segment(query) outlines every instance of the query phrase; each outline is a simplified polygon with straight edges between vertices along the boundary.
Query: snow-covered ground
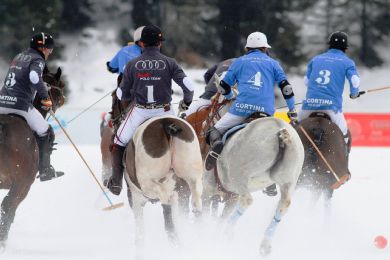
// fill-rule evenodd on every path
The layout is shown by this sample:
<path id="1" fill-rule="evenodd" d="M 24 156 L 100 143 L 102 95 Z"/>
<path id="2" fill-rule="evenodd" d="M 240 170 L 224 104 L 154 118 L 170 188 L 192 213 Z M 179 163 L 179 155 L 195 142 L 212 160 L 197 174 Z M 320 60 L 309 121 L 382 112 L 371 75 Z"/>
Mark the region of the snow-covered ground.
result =
<path id="1" fill-rule="evenodd" d="M 58 149 L 53 155 L 53 165 L 67 173 L 64 177 L 45 183 L 35 182 L 28 195 L 19 208 L 9 236 L 8 247 L 0 259 L 28 260 L 33 259 L 133 259 L 136 251 L 134 244 L 134 218 L 123 193 L 120 197 L 109 196 L 116 202 L 125 202 L 125 207 L 109 212 L 101 211 L 108 205 L 103 195 L 69 142 L 57 128 Z M 313 209 L 308 207 L 308 193 L 301 191 L 296 192 L 290 210 L 281 223 L 276 233 L 273 246 L 273 253 L 268 259 L 324 259 L 345 260 L 390 259 L 390 247 L 382 250 L 373 247 L 374 236 L 383 235 L 390 239 L 390 188 L 390 165 L 386 162 L 390 155 L 390 148 L 353 148 L 350 158 L 353 178 L 334 195 L 332 218 L 325 219 L 321 204 Z M 78 40 L 62 39 L 68 42 L 65 58 L 60 64 L 68 76 L 68 82 L 71 90 L 67 104 L 56 113 L 65 126 L 96 174 L 100 177 L 99 116 L 110 107 L 111 100 L 109 96 L 68 124 L 81 111 L 115 88 L 116 76 L 105 71 L 105 62 L 113 56 L 119 47 L 114 42 L 114 35 L 106 32 L 104 39 L 98 30 L 90 30 L 91 38 Z M 277 200 L 257 192 L 252 206 L 239 221 L 232 239 L 227 240 L 217 232 L 221 229 L 209 220 L 199 226 L 190 221 L 180 220 L 179 233 L 182 241 L 180 247 L 170 247 L 163 229 L 162 209 L 158 204 L 146 206 L 146 234 L 145 259 L 259 259 L 258 250 L 261 237 L 276 207 Z M 355 101 L 345 99 L 345 110 L 351 112 L 390 112 L 390 90 L 366 95 Z M 372 89 L 389 85 L 388 67 L 371 71 L 361 70 L 362 89 Z M 305 89 L 301 76 L 289 76 L 295 89 L 297 103 L 303 99 Z M 196 84 L 196 98 L 202 91 L 202 70 L 184 69 Z M 175 94 L 174 104 L 181 98 Z M 0 190 L 0 199 L 7 193 Z"/>
<path id="2" fill-rule="evenodd" d="M 124 193 L 119 197 L 110 196 L 114 203 L 125 202 L 125 207 L 108 212 L 101 210 L 108 204 L 95 182 L 70 145 L 62 144 L 54 155 L 54 166 L 67 172 L 65 176 L 47 183 L 35 182 L 27 197 L 18 210 L 9 238 L 7 249 L 0 259 L 14 260 L 47 259 L 135 259 L 134 231 L 135 229 L 133 215 L 129 207 Z M 318 204 L 314 209 L 309 207 L 308 192 L 298 190 L 294 195 L 291 208 L 282 221 L 275 235 L 272 255 L 267 259 L 334 260 L 352 259 L 357 260 L 390 259 L 390 248 L 380 249 L 375 248 L 373 242 L 376 235 L 383 235 L 390 238 L 390 218 L 389 201 L 390 165 L 386 162 L 390 156 L 390 149 L 354 148 L 351 154 L 351 170 L 354 177 L 344 186 L 335 192 L 331 219 L 325 219 L 322 204 Z M 259 259 L 258 251 L 260 240 L 277 204 L 278 197 L 268 197 L 260 193 L 255 193 L 254 203 L 236 225 L 234 236 L 227 241 L 213 222 L 205 221 L 202 226 L 189 221 L 180 220 L 179 235 L 182 239 L 180 248 L 170 247 L 163 229 L 162 211 L 159 204 L 148 204 L 145 212 L 146 234 L 145 259 L 233 259 Z M 97 174 L 100 170 L 99 149 L 98 145 L 81 145 L 80 149 Z"/>

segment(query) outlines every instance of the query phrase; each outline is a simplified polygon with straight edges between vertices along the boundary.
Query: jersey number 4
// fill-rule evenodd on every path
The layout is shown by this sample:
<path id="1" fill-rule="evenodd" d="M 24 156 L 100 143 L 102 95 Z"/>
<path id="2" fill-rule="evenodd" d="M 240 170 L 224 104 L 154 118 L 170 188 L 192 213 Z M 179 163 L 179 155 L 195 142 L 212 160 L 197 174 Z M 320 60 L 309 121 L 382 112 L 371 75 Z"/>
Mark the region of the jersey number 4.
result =
<path id="1" fill-rule="evenodd" d="M 320 76 L 318 78 L 317 77 L 315 81 L 319 84 L 323 85 L 327 85 L 330 81 L 330 77 L 331 73 L 329 70 L 320 70 L 319 73 Z"/>
<path id="2" fill-rule="evenodd" d="M 261 80 L 261 76 L 262 76 L 260 72 L 258 72 L 252 76 L 247 82 L 252 83 L 252 85 L 259 87 L 261 87 L 262 83 Z"/>

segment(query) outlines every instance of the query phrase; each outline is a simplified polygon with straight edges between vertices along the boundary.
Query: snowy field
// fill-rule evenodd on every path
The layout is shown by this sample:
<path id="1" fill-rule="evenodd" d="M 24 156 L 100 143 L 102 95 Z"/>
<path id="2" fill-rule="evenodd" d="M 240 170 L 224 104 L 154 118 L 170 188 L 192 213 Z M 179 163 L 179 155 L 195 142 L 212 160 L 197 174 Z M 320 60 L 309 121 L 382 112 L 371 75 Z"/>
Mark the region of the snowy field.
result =
<path id="1" fill-rule="evenodd" d="M 125 202 L 125 207 L 110 212 L 102 211 L 108 204 L 95 182 L 70 145 L 63 144 L 58 147 L 58 151 L 54 153 L 54 166 L 67 172 L 63 178 L 45 183 L 35 182 L 28 196 L 18 209 L 14 224 L 11 228 L 7 249 L 0 258 L 13 260 L 46 259 L 135 259 L 136 249 L 134 245 L 134 219 L 123 191 L 120 197 L 114 197 L 110 195 L 114 202 Z M 376 235 L 383 235 L 390 238 L 390 190 L 388 186 L 390 182 L 390 165 L 386 163 L 390 155 L 390 149 L 354 148 L 351 154 L 351 169 L 353 176 L 350 181 L 334 194 L 332 217 L 328 219 L 324 217 L 322 204 L 318 204 L 315 208 L 310 208 L 308 192 L 298 190 L 294 196 L 290 210 L 282 221 L 275 235 L 272 254 L 266 259 L 335 260 L 350 259 L 359 260 L 390 259 L 390 248 L 380 249 L 375 248 L 373 242 Z M 274 211 L 279 197 L 267 197 L 260 193 L 255 193 L 253 205 L 238 222 L 233 237 L 228 241 L 215 223 L 206 220 L 203 224 L 196 224 L 191 220 L 181 220 L 179 227 L 180 247 L 170 247 L 163 229 L 162 211 L 159 204 L 148 204 L 145 212 L 146 234 L 145 259 L 247 259 L 260 259 L 258 252 L 261 237 Z M 96 173 L 100 173 L 100 154 L 98 145 L 81 145 L 81 150 Z M 0 192 L 2 198 L 6 191 Z"/>

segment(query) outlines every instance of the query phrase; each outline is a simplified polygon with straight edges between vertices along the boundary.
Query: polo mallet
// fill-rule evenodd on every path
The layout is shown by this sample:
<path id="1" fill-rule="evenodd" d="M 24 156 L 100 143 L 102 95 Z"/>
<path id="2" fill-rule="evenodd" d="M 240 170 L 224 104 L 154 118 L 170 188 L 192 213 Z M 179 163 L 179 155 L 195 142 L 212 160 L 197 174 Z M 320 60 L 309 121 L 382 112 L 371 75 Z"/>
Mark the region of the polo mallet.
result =
<path id="1" fill-rule="evenodd" d="M 64 133 L 75 149 L 79 155 L 91 174 L 98 185 L 104 194 L 110 204 L 111 205 L 102 209 L 106 211 L 111 210 L 122 207 L 124 204 L 123 202 L 115 204 L 113 204 L 111 200 L 98 180 L 90 167 L 82 155 L 79 150 L 70 137 L 67 132 L 56 117 L 53 111 L 50 109 L 49 111 L 51 116 L 53 117 Z"/>
<path id="2" fill-rule="evenodd" d="M 308 134 L 305 129 L 301 126 L 299 126 L 299 128 L 303 133 L 308 140 L 315 149 L 319 155 L 331 172 L 337 181 L 330 187 L 333 189 L 337 189 L 349 179 L 349 174 L 344 174 L 340 179 L 335 172 L 332 167 L 321 152 L 310 136 Z"/>

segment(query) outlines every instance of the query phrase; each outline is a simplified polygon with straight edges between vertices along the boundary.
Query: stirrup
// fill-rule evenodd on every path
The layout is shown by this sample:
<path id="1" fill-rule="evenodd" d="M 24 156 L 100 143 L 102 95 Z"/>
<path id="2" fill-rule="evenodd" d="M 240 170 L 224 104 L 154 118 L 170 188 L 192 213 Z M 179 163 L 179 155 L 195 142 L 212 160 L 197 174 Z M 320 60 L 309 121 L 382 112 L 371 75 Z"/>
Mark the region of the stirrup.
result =
<path id="1" fill-rule="evenodd" d="M 208 170 L 212 170 L 216 165 L 217 160 L 220 158 L 220 155 L 212 150 L 211 149 L 207 155 L 205 162 L 205 169 Z"/>
<path id="2" fill-rule="evenodd" d="M 39 178 L 41 182 L 46 181 L 63 176 L 64 174 L 64 172 L 60 171 L 55 171 L 55 169 L 51 166 L 39 172 L 38 176 L 35 178 Z"/>
<path id="3" fill-rule="evenodd" d="M 122 188 L 122 184 L 121 183 L 117 184 L 114 184 L 114 182 L 112 178 L 110 178 L 107 183 L 107 188 L 109 189 L 112 194 L 113 192 L 113 194 L 118 196 L 121 192 Z"/>

